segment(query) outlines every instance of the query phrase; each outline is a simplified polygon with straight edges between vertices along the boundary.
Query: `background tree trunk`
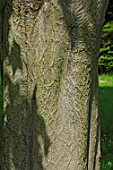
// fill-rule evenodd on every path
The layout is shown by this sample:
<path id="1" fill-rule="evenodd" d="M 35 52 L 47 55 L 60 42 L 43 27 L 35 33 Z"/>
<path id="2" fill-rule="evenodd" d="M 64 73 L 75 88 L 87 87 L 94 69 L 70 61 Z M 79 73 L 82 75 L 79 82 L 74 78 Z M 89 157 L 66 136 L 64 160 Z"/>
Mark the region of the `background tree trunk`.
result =
<path id="1" fill-rule="evenodd" d="M 1 159 L 1 169 L 4 170 L 82 170 L 99 170 L 100 154 L 100 135 L 99 126 L 98 103 L 98 79 L 97 62 L 101 30 L 107 4 L 106 0 L 81 0 L 77 1 L 59 0 L 46 0 L 42 1 L 28 0 L 0 0 L 0 8 L 1 16 L 0 20 L 1 26 L 0 30 L 1 52 L 1 57 L 3 61 L 3 102 L 3 127 Z"/>

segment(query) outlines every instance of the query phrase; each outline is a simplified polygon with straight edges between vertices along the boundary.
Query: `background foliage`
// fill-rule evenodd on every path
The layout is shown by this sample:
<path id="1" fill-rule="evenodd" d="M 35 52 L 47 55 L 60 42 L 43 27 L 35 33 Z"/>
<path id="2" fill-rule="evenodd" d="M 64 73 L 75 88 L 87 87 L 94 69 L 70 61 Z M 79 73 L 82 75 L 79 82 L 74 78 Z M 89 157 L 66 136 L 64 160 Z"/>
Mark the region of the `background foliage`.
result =
<path id="1" fill-rule="evenodd" d="M 104 73 L 113 72 L 113 4 L 112 0 L 110 0 L 107 11 L 106 13 L 104 26 L 102 32 L 102 41 L 100 51 L 100 56 L 98 61 L 99 71 L 100 74 Z"/>

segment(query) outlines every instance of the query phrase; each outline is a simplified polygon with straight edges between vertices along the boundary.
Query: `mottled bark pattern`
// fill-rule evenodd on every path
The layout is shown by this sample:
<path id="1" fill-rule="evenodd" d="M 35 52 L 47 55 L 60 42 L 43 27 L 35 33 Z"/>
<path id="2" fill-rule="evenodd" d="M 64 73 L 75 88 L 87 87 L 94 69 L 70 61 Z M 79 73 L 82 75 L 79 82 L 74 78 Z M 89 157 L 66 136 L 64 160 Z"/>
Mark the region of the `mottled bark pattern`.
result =
<path id="1" fill-rule="evenodd" d="M 4 100 L 3 111 L 4 115 L 2 140 L 1 167 L 2 170 L 99 170 L 100 154 L 99 119 L 98 111 L 97 68 L 97 53 L 99 48 L 100 34 L 104 16 L 107 5 L 106 0 L 81 0 L 77 1 L 71 0 L 25 0 L 0 0 L 0 9 L 1 15 L 0 22 L 3 25 L 0 27 L 1 55 L 3 62 L 3 78 Z"/>

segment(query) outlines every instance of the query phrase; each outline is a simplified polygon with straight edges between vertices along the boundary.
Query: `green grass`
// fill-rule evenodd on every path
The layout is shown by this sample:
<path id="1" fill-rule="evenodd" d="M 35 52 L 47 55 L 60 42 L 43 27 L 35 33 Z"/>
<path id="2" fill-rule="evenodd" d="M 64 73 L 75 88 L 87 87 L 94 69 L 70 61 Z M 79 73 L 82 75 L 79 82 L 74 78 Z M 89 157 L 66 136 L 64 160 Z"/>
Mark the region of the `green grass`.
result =
<path id="1" fill-rule="evenodd" d="M 109 75 L 103 75 L 99 76 L 99 100 L 101 119 L 101 143 L 102 155 L 101 166 L 101 170 L 113 170 L 113 74 Z"/>

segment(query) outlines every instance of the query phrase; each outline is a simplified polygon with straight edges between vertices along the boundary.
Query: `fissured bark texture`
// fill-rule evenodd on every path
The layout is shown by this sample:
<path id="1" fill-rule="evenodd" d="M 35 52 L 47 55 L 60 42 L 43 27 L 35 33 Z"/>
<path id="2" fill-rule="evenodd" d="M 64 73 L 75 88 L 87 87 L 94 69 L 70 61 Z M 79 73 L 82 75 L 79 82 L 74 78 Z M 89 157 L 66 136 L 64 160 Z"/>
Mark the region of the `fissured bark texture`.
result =
<path id="1" fill-rule="evenodd" d="M 102 26 L 107 5 L 106 0 L 48 0 L 0 0 L 0 38 L 1 62 L 3 62 L 3 123 L 1 149 L 1 170 L 99 170 L 100 158 L 100 137 L 98 105 L 98 78 L 97 64 L 99 45 Z"/>

